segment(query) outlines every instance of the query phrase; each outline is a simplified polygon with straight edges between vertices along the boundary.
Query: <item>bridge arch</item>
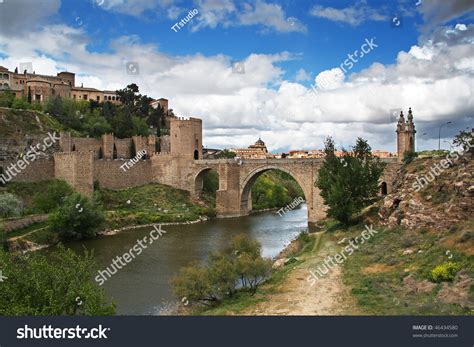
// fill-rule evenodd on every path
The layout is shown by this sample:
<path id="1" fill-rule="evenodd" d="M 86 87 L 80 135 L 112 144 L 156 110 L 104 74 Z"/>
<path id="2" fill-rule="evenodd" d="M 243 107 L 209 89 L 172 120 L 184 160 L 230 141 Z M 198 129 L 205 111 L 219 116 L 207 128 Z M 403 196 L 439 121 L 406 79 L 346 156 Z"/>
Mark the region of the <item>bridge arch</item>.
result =
<path id="1" fill-rule="evenodd" d="M 216 167 L 209 166 L 205 166 L 207 167 L 202 168 L 194 175 L 193 180 L 194 183 L 193 192 L 192 192 L 194 196 L 199 197 L 201 194 L 203 190 L 204 184 L 204 176 L 211 171 L 215 171 L 218 175 L 219 173 Z"/>
<path id="2" fill-rule="evenodd" d="M 303 191 L 304 197 L 307 202 L 311 198 L 311 193 L 305 186 L 300 178 L 294 172 L 289 169 L 285 167 L 272 165 L 266 165 L 257 168 L 251 171 L 245 178 L 242 182 L 240 188 L 240 211 L 242 215 L 246 215 L 251 211 L 252 207 L 251 189 L 256 180 L 264 173 L 273 170 L 281 171 L 286 173 L 292 177 L 297 183 Z"/>

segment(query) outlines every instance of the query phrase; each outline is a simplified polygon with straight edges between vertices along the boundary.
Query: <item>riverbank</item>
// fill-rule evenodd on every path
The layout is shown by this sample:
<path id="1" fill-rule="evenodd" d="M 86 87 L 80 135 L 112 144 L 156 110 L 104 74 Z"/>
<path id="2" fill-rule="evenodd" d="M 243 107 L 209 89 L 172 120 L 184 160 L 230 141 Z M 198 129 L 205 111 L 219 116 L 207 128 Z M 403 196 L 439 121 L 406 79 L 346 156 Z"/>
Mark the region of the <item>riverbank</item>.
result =
<path id="1" fill-rule="evenodd" d="M 413 231 L 398 227 L 394 229 L 381 226 L 372 227 L 376 231 L 373 236 L 353 250 L 341 264 L 331 267 L 311 285 L 311 272 L 315 273 L 322 268 L 325 260 L 343 252 L 366 228 L 364 224 L 355 225 L 343 230 L 337 223 L 326 221 L 325 231 L 306 235 L 295 240 L 283 250 L 274 262 L 275 270 L 271 276 L 257 291 L 255 295 L 240 293 L 234 298 L 225 300 L 217 306 L 209 309 L 197 308 L 193 314 L 206 315 L 420 315 L 457 315 L 474 314 L 474 294 L 472 290 L 474 283 L 474 255 L 471 240 L 465 237 L 458 240 L 459 236 L 448 231 L 442 233 L 432 230 Z M 460 230 L 470 230 L 474 222 L 472 218 L 456 227 Z M 447 267 L 456 268 L 454 272 L 447 271 Z"/>
<path id="2" fill-rule="evenodd" d="M 307 280 L 310 270 L 323 261 L 326 256 L 335 252 L 338 246 L 332 235 L 322 232 L 309 234 L 304 233 L 287 245 L 274 260 L 274 271 L 269 279 L 259 287 L 256 294 L 240 293 L 234 298 L 226 300 L 219 306 L 205 310 L 198 310 L 194 313 L 202 315 L 350 315 L 359 314 L 354 301 L 350 294 L 350 289 L 343 283 L 341 269 L 337 268 L 318 282 L 318 286 L 312 287 Z"/>

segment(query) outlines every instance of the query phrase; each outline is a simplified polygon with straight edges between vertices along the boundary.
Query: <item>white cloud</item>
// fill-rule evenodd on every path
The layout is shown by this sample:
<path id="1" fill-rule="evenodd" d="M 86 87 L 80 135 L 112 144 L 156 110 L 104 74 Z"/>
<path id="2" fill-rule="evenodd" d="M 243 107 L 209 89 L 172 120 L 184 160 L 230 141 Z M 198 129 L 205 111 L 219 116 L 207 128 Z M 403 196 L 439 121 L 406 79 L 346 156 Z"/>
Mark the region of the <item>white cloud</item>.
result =
<path id="1" fill-rule="evenodd" d="M 310 12 L 311 15 L 319 18 L 323 18 L 334 21 L 349 24 L 353 26 L 357 26 L 367 21 L 384 21 L 389 20 L 387 16 L 374 9 L 367 5 L 365 0 L 358 2 L 352 6 L 344 8 L 325 7 L 317 5 L 312 8 Z"/>
<path id="2" fill-rule="evenodd" d="M 302 68 L 300 68 L 297 73 L 295 77 L 295 80 L 298 81 L 307 81 L 311 79 L 311 74 L 307 72 Z"/>
<path id="3" fill-rule="evenodd" d="M 362 71 L 344 77 L 337 68 L 319 73 L 314 80 L 318 83 L 326 76 L 332 77 L 333 84 L 315 95 L 308 86 L 282 79 L 285 72 L 278 63 L 297 58 L 286 51 L 276 54 L 250 54 L 244 60 L 245 74 L 232 73 L 230 58 L 224 55 L 205 56 L 200 54 L 172 56 L 162 53 L 157 45 L 144 44 L 135 36 L 120 37 L 112 42 L 108 53 L 93 53 L 88 50 L 89 40 L 83 31 L 62 25 L 53 25 L 36 32 L 26 33 L 22 40 L 7 36 L 0 36 L 0 54 L 8 56 L 0 60 L 0 64 L 12 69 L 20 62 L 31 61 L 37 73 L 54 74 L 64 69 L 78 73 L 77 84 L 104 89 L 117 89 L 135 81 L 140 87 L 140 91 L 153 97 L 166 97 L 177 114 L 202 118 L 204 122 L 205 145 L 212 147 L 238 147 L 250 145 L 260 135 L 270 150 L 309 148 L 321 148 L 324 137 L 331 134 L 340 145 L 347 147 L 359 136 L 366 137 L 373 148 L 395 150 L 394 124 L 390 122 L 389 109 L 413 107 L 419 133 L 427 132 L 431 138 L 437 137 L 436 124 L 447 119 L 459 127 L 471 117 L 474 106 L 474 66 L 473 26 L 449 28 L 453 33 L 439 36 L 436 41 L 426 41 L 399 53 L 395 64 L 387 66 L 377 63 Z M 140 74 L 136 76 L 126 74 L 125 65 L 127 61 L 139 62 Z"/>

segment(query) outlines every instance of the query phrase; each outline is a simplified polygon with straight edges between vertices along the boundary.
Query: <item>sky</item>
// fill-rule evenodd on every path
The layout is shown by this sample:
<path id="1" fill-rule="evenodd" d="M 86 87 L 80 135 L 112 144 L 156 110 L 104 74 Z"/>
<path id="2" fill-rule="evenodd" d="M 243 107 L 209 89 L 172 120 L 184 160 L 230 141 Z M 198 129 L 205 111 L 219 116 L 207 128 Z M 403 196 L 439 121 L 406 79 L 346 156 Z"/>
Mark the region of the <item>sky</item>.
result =
<path id="1" fill-rule="evenodd" d="M 350 148 L 358 136 L 367 139 L 372 148 L 396 152 L 396 115 L 412 107 L 417 133 L 417 149 L 421 150 L 438 148 L 439 127 L 449 121 L 453 123 L 442 127 L 441 146 L 448 150 L 453 137 L 461 130 L 474 127 L 474 0 L 358 0 L 354 1 L 316 0 L 0 0 L 0 65 L 12 70 L 24 63 L 30 63 L 36 73 L 50 75 L 66 70 L 76 73 L 76 85 L 111 90 L 121 89 L 135 82 L 142 93 L 157 99 L 163 97 L 178 116 L 203 118 L 204 146 L 211 148 L 247 147 L 260 137 L 273 153 L 299 149 L 320 149 L 326 136 L 333 136 L 338 147 Z"/>

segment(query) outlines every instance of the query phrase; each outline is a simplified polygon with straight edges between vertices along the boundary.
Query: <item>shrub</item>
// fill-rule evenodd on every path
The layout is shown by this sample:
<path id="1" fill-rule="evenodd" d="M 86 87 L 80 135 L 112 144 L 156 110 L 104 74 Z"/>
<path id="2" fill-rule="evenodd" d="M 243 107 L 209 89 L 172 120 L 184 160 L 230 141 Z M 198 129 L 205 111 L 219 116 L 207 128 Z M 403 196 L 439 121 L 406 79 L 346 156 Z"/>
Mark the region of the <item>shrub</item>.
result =
<path id="1" fill-rule="evenodd" d="M 231 247 L 223 252 L 212 253 L 209 258 L 207 267 L 196 265 L 192 265 L 181 269 L 180 273 L 171 280 L 174 293 L 180 298 L 186 297 L 190 301 L 195 302 L 199 302 L 206 305 L 210 303 L 218 301 L 225 297 L 230 297 L 236 292 L 239 287 L 242 290 L 249 290 L 254 294 L 258 287 L 270 274 L 272 265 L 271 260 L 262 258 L 261 253 L 261 245 L 256 241 L 244 235 L 238 235 L 231 241 Z"/>
<path id="2" fill-rule="evenodd" d="M 101 207 L 95 198 L 91 199 L 85 197 L 76 192 L 64 199 L 64 201 L 58 209 L 49 216 L 49 222 L 53 231 L 57 232 L 62 239 L 75 239 L 90 238 L 96 236 L 97 231 L 105 221 L 104 215 Z"/>
<path id="3" fill-rule="evenodd" d="M 0 300 L 0 315 L 4 316 L 31 315 L 111 315 L 115 313 L 115 305 L 107 302 L 103 289 L 97 286 L 92 279 L 97 270 L 92 254 L 86 251 L 84 255 L 78 255 L 73 251 L 60 245 L 56 251 L 47 254 L 35 252 L 27 257 L 22 257 L 0 250 L 0 263 L 5 276 L 9 279 L 1 283 Z M 82 301 L 82 305 L 78 305 L 77 296 Z"/>
<path id="4" fill-rule="evenodd" d="M 434 282 L 452 281 L 455 277 L 456 274 L 462 267 L 460 263 L 452 262 L 446 262 L 434 268 L 430 273 L 430 279 Z"/>
<path id="5" fill-rule="evenodd" d="M 72 188 L 64 181 L 60 180 L 56 180 L 48 186 L 48 190 L 45 192 L 37 193 L 33 198 L 34 206 L 38 209 L 43 212 L 48 213 L 52 211 L 61 204 L 63 200 L 74 192 Z"/>
<path id="6" fill-rule="evenodd" d="M 31 106 L 25 98 L 16 98 L 18 99 L 14 99 L 11 106 L 14 109 L 21 109 L 26 110 L 31 109 Z"/>
<path id="7" fill-rule="evenodd" d="M 10 193 L 4 193 L 0 195 L 0 217 L 6 218 L 20 216 L 23 211 L 23 204 L 21 200 L 16 196 Z"/>
<path id="8" fill-rule="evenodd" d="M 412 162 L 417 156 L 418 158 L 418 153 L 413 151 L 407 151 L 404 153 L 404 157 L 403 160 L 404 164 L 408 164 Z"/>

